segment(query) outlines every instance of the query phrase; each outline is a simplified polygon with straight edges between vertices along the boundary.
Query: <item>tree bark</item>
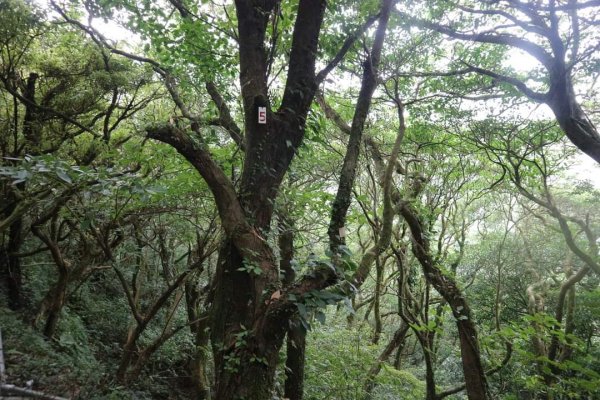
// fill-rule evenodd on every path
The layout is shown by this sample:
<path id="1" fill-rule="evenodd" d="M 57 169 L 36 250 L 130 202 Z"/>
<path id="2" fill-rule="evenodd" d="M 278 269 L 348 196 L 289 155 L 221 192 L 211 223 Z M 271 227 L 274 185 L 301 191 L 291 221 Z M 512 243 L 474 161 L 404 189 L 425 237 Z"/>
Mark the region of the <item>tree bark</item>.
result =
<path id="1" fill-rule="evenodd" d="M 350 205 L 362 139 L 364 127 L 370 109 L 372 97 L 378 83 L 378 70 L 388 22 L 393 2 L 392 0 L 383 0 L 374 43 L 370 53 L 363 64 L 363 72 L 361 87 L 355 108 L 352 124 L 350 128 L 350 135 L 340 175 L 338 189 L 332 207 L 332 212 L 328 232 L 330 249 L 334 254 L 339 252 L 338 247 L 345 244 L 344 236 L 340 234 L 340 229 L 344 227 L 347 211 Z"/>
<path id="2" fill-rule="evenodd" d="M 304 376 L 305 360 L 306 338 L 307 333 L 299 316 L 295 316 L 288 321 L 286 348 L 286 353 L 284 397 L 290 400 L 302 400 L 304 391 Z M 283 210 L 279 213 L 279 238 L 280 260 L 280 270 L 284 273 L 283 283 L 286 288 L 290 286 L 296 281 L 296 273 L 293 267 L 292 262 L 294 255 L 294 225 L 289 215 L 289 211 L 285 205 Z"/>
<path id="3" fill-rule="evenodd" d="M 290 322 L 290 327 L 287 332 L 287 336 L 286 351 L 287 355 L 286 362 L 286 376 L 284 390 L 284 398 L 291 400 L 302 400 L 304 391 L 304 374 L 305 360 L 306 338 L 306 330 L 298 318 Z"/>
<path id="4" fill-rule="evenodd" d="M 463 372 L 468 398 L 472 400 L 485 400 L 490 398 L 486 377 L 482 366 L 476 328 L 471 313 L 470 308 L 463 294 L 453 279 L 439 269 L 429 254 L 429 243 L 417 214 L 409 203 L 404 202 L 400 205 L 399 210 L 409 226 L 413 240 L 413 253 L 422 266 L 425 277 L 440 294 L 450 306 L 457 325 L 459 335 Z"/>
<path id="5" fill-rule="evenodd" d="M 31 227 L 32 233 L 42 241 L 48 248 L 50 252 L 57 269 L 58 278 L 56 282 L 48 292 L 41 304 L 35 320 L 36 321 L 42 318 L 46 319 L 43 330 L 44 337 L 51 338 L 55 335 L 61 312 L 66 300 L 67 290 L 71 272 L 71 264 L 65 259 L 61 250 L 57 242 L 44 233 L 39 225 L 35 224 Z"/>
<path id="6" fill-rule="evenodd" d="M 18 217 L 15 221 L 10 224 L 8 232 L 8 241 L 4 237 L 0 251 L 0 269 L 8 297 L 8 306 L 14 310 L 20 309 L 24 305 L 24 301 L 22 291 L 22 286 L 23 282 L 22 275 L 20 258 L 13 254 L 19 251 L 23 243 L 22 232 L 22 218 Z M 7 210 L 9 215 L 14 211 L 10 208 Z"/>
<path id="7" fill-rule="evenodd" d="M 11 309 L 18 309 L 23 306 L 22 287 L 23 282 L 20 258 L 12 253 L 18 253 L 23 243 L 23 218 L 19 216 L 9 225 L 8 240 L 6 244 L 3 239 L 0 251 L 0 266 L 8 294 L 8 304 Z M 31 72 L 26 80 L 23 95 L 24 99 L 28 102 L 25 107 L 25 113 L 23 119 L 23 133 L 26 143 L 20 146 L 14 143 L 14 152 L 13 157 L 18 157 L 21 153 L 38 154 L 41 141 L 41 132 L 36 100 L 36 85 L 39 75 Z M 18 199 L 13 191 L 7 186 L 7 194 L 5 199 L 9 205 L 2 214 L 4 218 L 8 218 L 18 207 L 22 199 Z M 17 188 L 22 191 L 25 189 L 25 182 L 17 184 Z"/>
<path id="8" fill-rule="evenodd" d="M 211 385 L 207 374 L 208 354 L 209 350 L 208 346 L 209 338 L 209 322 L 208 318 L 201 319 L 200 303 L 201 297 L 195 282 L 187 282 L 185 286 L 186 308 L 191 332 L 194 337 L 195 350 L 190 361 L 190 372 L 196 400 L 209 400 L 211 395 L 210 387 Z"/>
<path id="9" fill-rule="evenodd" d="M 55 285 L 49 292 L 47 297 L 48 303 L 45 310 L 47 315 L 45 324 L 44 325 L 43 333 L 47 338 L 51 338 L 55 335 L 62 310 L 65 304 L 67 296 L 67 291 L 69 280 L 69 273 L 59 273 L 58 279 Z"/>
<path id="10" fill-rule="evenodd" d="M 376 272 L 375 293 L 373 302 L 374 324 L 374 329 L 372 341 L 373 344 L 378 344 L 383 328 L 382 318 L 381 313 L 380 307 L 381 299 L 383 288 L 383 282 L 384 266 L 378 257 L 375 261 L 376 267 Z"/>
<path id="11" fill-rule="evenodd" d="M 593 123 L 586 115 L 577 100 L 571 77 L 571 73 L 566 66 L 563 60 L 557 59 L 555 62 L 555 66 L 550 72 L 550 89 L 548 93 L 546 102 L 553 112 L 559 125 L 571 142 L 598 163 L 600 163 L 600 135 Z"/>

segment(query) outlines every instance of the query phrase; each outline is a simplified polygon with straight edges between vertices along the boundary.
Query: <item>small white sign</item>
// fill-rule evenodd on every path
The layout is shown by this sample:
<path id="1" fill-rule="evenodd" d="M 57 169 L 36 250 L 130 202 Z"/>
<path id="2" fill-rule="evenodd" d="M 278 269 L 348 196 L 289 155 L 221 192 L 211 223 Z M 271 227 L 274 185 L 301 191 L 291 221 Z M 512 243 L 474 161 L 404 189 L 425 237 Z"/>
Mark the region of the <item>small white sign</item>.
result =
<path id="1" fill-rule="evenodd" d="M 346 235 L 346 228 L 343 226 L 339 228 L 339 236 L 340 238 L 344 238 Z"/>
<path id="2" fill-rule="evenodd" d="M 267 114 L 266 107 L 258 107 L 258 123 L 261 124 L 266 124 L 267 122 Z"/>

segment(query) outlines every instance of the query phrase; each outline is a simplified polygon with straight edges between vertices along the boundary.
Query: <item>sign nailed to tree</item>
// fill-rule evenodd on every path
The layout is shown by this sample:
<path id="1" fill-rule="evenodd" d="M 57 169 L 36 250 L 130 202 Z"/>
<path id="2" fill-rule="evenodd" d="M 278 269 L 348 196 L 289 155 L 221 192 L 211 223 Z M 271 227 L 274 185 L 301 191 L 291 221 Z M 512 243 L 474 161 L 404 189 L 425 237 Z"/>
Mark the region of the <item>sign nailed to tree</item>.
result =
<path id="1" fill-rule="evenodd" d="M 267 116 L 266 107 L 258 107 L 258 123 L 261 124 L 266 124 L 267 120 Z"/>

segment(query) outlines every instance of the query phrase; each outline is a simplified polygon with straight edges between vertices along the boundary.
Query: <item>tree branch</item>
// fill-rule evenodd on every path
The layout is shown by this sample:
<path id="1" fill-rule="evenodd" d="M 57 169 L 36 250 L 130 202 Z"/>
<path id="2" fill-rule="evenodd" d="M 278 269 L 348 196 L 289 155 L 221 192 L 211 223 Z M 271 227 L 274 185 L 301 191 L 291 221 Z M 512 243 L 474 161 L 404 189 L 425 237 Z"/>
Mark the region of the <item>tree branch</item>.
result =
<path id="1" fill-rule="evenodd" d="M 241 150 L 244 150 L 245 146 L 242 132 L 231 116 L 231 112 L 227 104 L 220 93 L 214 82 L 208 81 L 205 85 L 208 92 L 216 106 L 219 112 L 218 124 L 227 130 L 232 138 Z"/>
<path id="2" fill-rule="evenodd" d="M 523 82 L 516 78 L 504 75 L 482 68 L 474 66 L 465 63 L 470 71 L 474 72 L 491 77 L 495 79 L 509 84 L 515 87 L 525 95 L 532 100 L 539 102 L 546 102 L 548 99 L 548 95 L 543 93 L 536 92 L 531 89 Z"/>
<path id="3" fill-rule="evenodd" d="M 363 73 L 359 95 L 356 104 L 346 152 L 341 170 L 338 189 L 333 203 L 328 232 L 330 250 L 335 254 L 339 252 L 339 246 L 345 243 L 344 237 L 339 234 L 340 229 L 344 226 L 348 209 L 350 205 L 352 188 L 354 182 L 364 127 L 370 109 L 373 94 L 378 84 L 378 70 L 388 23 L 394 0 L 382 0 L 380 16 L 371 52 L 363 64 Z"/>
<path id="4" fill-rule="evenodd" d="M 149 138 L 155 139 L 172 146 L 192 164 L 204 179 L 207 183 L 215 199 L 221 220 L 224 228 L 229 236 L 236 236 L 240 228 L 247 225 L 243 210 L 238 200 L 236 192 L 232 183 L 222 170 L 213 159 L 206 148 L 196 142 L 187 134 L 173 125 L 167 124 L 147 127 L 146 130 Z"/>
<path id="5" fill-rule="evenodd" d="M 502 45 L 518 48 L 530 54 L 549 70 L 553 67 L 554 58 L 542 47 L 522 38 L 506 34 L 501 34 L 479 33 L 471 34 L 460 32 L 448 26 L 439 24 L 429 21 L 412 17 L 405 13 L 399 12 L 402 17 L 411 20 L 424 27 L 453 38 L 475 42 Z"/>
<path id="6" fill-rule="evenodd" d="M 321 70 L 317 75 L 316 80 L 317 85 L 321 84 L 332 70 L 341 62 L 347 53 L 354 44 L 363 33 L 372 26 L 375 21 L 379 18 L 380 14 L 378 13 L 367 18 L 367 19 L 356 31 L 346 38 L 344 42 L 332 60 L 328 63 L 326 67 Z"/>
<path id="7" fill-rule="evenodd" d="M 317 84 L 315 73 L 315 68 L 318 46 L 318 40 L 325 9 L 325 0 L 300 0 L 297 17 L 294 26 L 287 78 L 280 111 L 286 112 L 290 110 L 301 110 L 308 109 L 313 99 Z"/>

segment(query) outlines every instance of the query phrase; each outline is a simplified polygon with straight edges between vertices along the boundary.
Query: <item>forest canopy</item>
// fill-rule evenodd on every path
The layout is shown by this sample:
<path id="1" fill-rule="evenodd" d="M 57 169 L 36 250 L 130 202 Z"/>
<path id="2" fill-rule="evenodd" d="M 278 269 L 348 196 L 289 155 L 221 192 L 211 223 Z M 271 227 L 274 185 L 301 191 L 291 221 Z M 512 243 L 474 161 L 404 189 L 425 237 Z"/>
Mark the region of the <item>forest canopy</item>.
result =
<path id="1" fill-rule="evenodd" d="M 215 399 L 219 400 L 384 399 L 594 399 L 600 390 L 600 131 L 600 2 L 593 0 L 503 0 L 499 1 L 397 0 L 158 0 L 0 0 L 0 353 L 0 394 L 87 399 Z"/>

